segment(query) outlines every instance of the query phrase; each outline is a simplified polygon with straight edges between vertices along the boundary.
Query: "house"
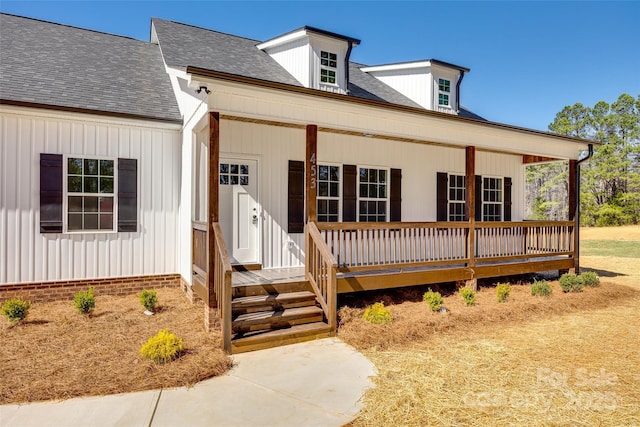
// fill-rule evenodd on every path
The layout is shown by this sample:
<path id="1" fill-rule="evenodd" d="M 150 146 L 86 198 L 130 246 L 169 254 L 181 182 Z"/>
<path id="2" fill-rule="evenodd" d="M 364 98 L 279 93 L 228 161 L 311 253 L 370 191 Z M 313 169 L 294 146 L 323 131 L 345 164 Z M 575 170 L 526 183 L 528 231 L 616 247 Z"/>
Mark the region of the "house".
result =
<path id="1" fill-rule="evenodd" d="M 470 69 L 435 59 L 367 66 L 349 60 L 361 40 L 307 26 L 261 42 L 162 19 L 152 19 L 150 42 L 11 15 L 2 14 L 0 36 L 0 178 L 0 298 L 22 293 L 36 299 L 63 297 L 88 284 L 103 292 L 129 292 L 143 286 L 175 285 L 205 300 L 206 327 L 220 317 L 226 350 L 237 352 L 335 334 L 336 293 L 457 280 L 473 287 L 478 278 L 550 270 L 579 269 L 575 177 L 581 153 L 592 148 L 587 141 L 487 121 L 460 106 L 461 82 Z M 545 161 L 570 162 L 571 213 L 565 222 L 524 222 L 524 166 Z"/>

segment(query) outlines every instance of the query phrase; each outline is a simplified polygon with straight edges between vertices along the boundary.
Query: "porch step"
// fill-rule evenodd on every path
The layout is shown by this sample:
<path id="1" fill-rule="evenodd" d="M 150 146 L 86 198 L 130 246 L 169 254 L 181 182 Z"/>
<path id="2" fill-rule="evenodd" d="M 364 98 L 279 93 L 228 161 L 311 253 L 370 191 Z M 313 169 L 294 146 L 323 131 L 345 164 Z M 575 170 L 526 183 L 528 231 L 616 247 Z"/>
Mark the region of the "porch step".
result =
<path id="1" fill-rule="evenodd" d="M 239 315 L 233 320 L 232 327 L 234 333 L 256 331 L 266 329 L 277 329 L 308 323 L 319 322 L 323 320 L 323 313 L 322 308 L 315 306 L 306 306 L 286 309 L 275 311 L 264 311 Z"/>
<path id="2" fill-rule="evenodd" d="M 332 336 L 331 329 L 327 323 L 323 322 L 315 322 L 300 325 L 296 325 L 289 328 L 270 330 L 270 329 L 246 333 L 241 337 L 232 340 L 232 352 L 233 354 L 275 347 L 318 339 L 325 338 Z"/>
<path id="3" fill-rule="evenodd" d="M 285 280 L 269 283 L 232 284 L 232 298 L 237 299 L 237 298 L 261 295 L 269 295 L 290 293 L 295 292 L 307 291 L 311 290 L 309 282 L 304 280 L 296 281 L 288 281 Z"/>
<path id="4" fill-rule="evenodd" d="M 308 306 L 312 306 L 316 305 L 316 297 L 314 292 L 306 291 L 292 292 L 281 294 L 258 295 L 236 298 L 232 300 L 232 313 L 235 315 L 254 313 L 262 311 L 276 311 L 291 308 Z"/>

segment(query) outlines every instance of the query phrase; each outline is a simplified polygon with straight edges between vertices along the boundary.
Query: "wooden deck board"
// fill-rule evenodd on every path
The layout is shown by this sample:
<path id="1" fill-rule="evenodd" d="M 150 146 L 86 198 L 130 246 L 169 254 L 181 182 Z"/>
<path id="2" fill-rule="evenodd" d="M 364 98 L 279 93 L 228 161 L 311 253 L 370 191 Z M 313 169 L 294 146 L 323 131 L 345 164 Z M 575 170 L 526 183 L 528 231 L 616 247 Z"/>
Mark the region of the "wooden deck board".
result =
<path id="1" fill-rule="evenodd" d="M 337 274 L 338 285 L 338 293 L 344 293 L 358 291 L 424 284 L 439 283 L 474 278 L 484 278 L 505 275 L 521 274 L 567 268 L 571 266 L 572 258 L 565 256 L 550 256 L 527 259 L 484 262 L 479 258 L 477 265 L 472 269 L 463 265 L 424 266 L 383 269 L 368 271 L 345 272 Z M 304 267 L 297 268 L 272 269 L 256 271 L 233 272 L 233 285 L 238 286 L 250 284 L 270 284 L 291 281 L 304 281 Z"/>

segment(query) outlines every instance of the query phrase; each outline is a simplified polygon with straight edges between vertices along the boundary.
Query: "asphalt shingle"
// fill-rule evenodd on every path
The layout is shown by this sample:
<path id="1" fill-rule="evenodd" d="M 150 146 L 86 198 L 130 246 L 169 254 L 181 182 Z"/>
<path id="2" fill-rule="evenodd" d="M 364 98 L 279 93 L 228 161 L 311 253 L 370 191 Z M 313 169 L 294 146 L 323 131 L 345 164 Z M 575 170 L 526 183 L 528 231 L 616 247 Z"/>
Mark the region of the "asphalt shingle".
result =
<path id="1" fill-rule="evenodd" d="M 170 121 L 180 121 L 181 116 L 157 45 L 129 38 L 58 24 L 0 13 L 0 99 L 4 100 L 132 115 Z"/>

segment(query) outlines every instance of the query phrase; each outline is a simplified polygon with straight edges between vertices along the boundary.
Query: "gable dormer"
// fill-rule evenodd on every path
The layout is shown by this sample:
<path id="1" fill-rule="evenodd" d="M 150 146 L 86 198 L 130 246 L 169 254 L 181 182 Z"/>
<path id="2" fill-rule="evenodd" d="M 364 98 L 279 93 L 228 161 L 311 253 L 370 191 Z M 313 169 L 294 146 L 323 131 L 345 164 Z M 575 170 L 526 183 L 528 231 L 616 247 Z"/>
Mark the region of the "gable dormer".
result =
<path id="1" fill-rule="evenodd" d="M 470 69 L 434 59 L 382 65 L 361 68 L 362 71 L 371 75 L 404 95 L 426 109 L 457 115 L 460 107 L 460 85 L 465 73 Z"/>
<path id="2" fill-rule="evenodd" d="M 348 86 L 348 64 L 352 47 L 359 44 L 359 40 L 349 37 L 311 27 L 306 26 L 299 29 L 264 42 L 257 45 L 257 48 L 266 52 L 299 82 L 304 87 L 346 94 Z"/>

